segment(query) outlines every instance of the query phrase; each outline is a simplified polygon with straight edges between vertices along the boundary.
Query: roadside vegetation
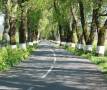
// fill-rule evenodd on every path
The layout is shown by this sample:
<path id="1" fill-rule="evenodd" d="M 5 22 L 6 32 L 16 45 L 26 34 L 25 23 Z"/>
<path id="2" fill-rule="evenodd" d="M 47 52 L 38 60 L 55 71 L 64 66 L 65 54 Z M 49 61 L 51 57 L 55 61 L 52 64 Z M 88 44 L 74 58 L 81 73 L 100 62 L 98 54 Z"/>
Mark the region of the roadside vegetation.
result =
<path id="1" fill-rule="evenodd" d="M 101 71 L 105 74 L 107 74 L 107 51 L 106 51 L 104 56 L 96 56 L 96 46 L 93 47 L 93 51 L 92 52 L 88 52 L 84 50 L 80 50 L 76 48 L 71 47 L 67 45 L 64 45 L 64 49 L 65 49 L 72 54 L 82 57 L 86 59 L 89 59 L 92 63 L 97 65 Z"/>
<path id="2" fill-rule="evenodd" d="M 18 64 L 22 61 L 27 59 L 32 52 L 32 50 L 36 49 L 37 47 L 37 38 L 38 30 L 37 28 L 38 22 L 41 16 L 41 7 L 36 8 L 35 3 L 36 2 L 32 0 L 29 2 L 26 0 L 1 0 L 0 3 L 0 9 L 1 15 L 2 13 L 4 17 L 4 21 L 2 21 L 2 25 L 4 29 L 0 31 L 0 71 L 8 70 L 10 68 Z M 39 4 L 41 3 L 39 2 L 38 2 Z"/>
<path id="3" fill-rule="evenodd" d="M 31 53 L 33 49 L 36 49 L 34 47 L 30 46 L 28 46 L 26 50 L 23 50 L 19 48 L 15 49 L 14 48 L 14 52 L 13 50 L 9 45 L 8 47 L 4 47 L 0 49 L 0 71 L 8 70 L 10 68 L 18 64 L 22 61 L 26 60 Z"/>

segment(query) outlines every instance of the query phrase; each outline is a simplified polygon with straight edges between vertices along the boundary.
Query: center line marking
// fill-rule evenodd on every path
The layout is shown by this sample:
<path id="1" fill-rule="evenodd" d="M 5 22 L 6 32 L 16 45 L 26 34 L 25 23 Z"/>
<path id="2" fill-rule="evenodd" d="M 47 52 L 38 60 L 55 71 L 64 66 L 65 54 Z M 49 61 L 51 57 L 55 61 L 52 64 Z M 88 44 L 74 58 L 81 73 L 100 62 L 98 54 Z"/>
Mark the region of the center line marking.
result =
<path id="1" fill-rule="evenodd" d="M 47 77 L 47 76 L 52 70 L 53 69 L 56 62 L 56 55 L 54 50 L 52 49 L 49 50 L 53 52 L 54 60 L 53 64 L 47 72 L 46 74 L 45 74 L 41 77 L 42 79 L 46 77 Z"/>
<path id="2" fill-rule="evenodd" d="M 34 87 L 31 87 L 26 90 L 33 90 Z"/>

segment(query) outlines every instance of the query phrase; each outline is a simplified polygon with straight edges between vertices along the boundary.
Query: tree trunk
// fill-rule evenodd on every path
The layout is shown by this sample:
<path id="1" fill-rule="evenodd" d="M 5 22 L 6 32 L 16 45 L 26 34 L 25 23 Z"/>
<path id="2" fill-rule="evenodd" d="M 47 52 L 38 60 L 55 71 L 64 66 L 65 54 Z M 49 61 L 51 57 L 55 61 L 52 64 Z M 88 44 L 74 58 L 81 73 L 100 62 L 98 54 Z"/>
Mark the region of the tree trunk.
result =
<path id="1" fill-rule="evenodd" d="M 57 29 L 55 37 L 56 40 L 59 45 L 61 44 L 61 40 L 60 35 L 58 28 L 58 24 L 57 26 Z"/>
<path id="2" fill-rule="evenodd" d="M 27 36 L 28 40 L 27 38 L 28 45 L 33 46 L 33 36 L 34 38 L 33 33 L 32 27 L 33 28 L 31 24 L 33 23 L 30 22 L 30 18 L 28 16 L 27 26 L 28 24 L 28 38 Z"/>
<path id="3" fill-rule="evenodd" d="M 95 35 L 97 28 L 96 21 L 98 18 L 97 19 L 98 14 L 98 10 L 97 9 L 93 9 L 93 14 L 91 26 L 90 34 L 88 40 L 86 42 L 86 51 L 91 52 L 93 47 L 92 46 L 94 41 Z"/>
<path id="4" fill-rule="evenodd" d="M 18 4 L 16 2 L 12 1 L 11 2 L 12 4 L 10 14 L 10 28 L 9 32 L 10 38 L 10 44 L 11 44 L 13 49 L 16 48 L 16 32 L 17 26 L 16 28 L 17 16 L 17 12 Z"/>
<path id="5" fill-rule="evenodd" d="M 70 25 L 67 21 L 65 25 L 66 25 L 65 31 L 64 29 L 65 33 L 66 39 L 66 42 L 69 42 L 67 43 L 71 42 L 72 37 L 71 39 L 71 32 Z"/>
<path id="6" fill-rule="evenodd" d="M 92 20 L 90 33 L 89 37 L 86 43 L 86 50 L 90 52 L 92 51 L 92 47 L 94 40 L 96 31 L 100 28 L 99 23 L 99 15 L 101 7 L 101 4 L 102 0 L 99 0 L 99 3 L 97 0 L 94 7 L 93 5 L 93 11 Z M 96 6 L 96 7 L 95 8 L 95 6 Z"/>
<path id="7" fill-rule="evenodd" d="M 10 44 L 12 45 L 16 45 L 16 20 L 14 19 L 13 21 L 11 18 L 10 23 L 10 28 L 9 32 L 10 38 Z"/>
<path id="8" fill-rule="evenodd" d="M 21 17 L 20 21 L 21 19 L 19 30 L 19 38 L 20 48 L 25 49 L 26 49 L 26 42 L 27 36 L 26 38 L 27 32 L 27 12 L 26 7 L 25 9 L 22 5 L 21 8 Z"/>
<path id="9" fill-rule="evenodd" d="M 84 6 L 82 1 L 80 0 L 78 0 L 79 2 L 80 13 L 81 21 L 83 32 L 84 37 L 85 41 L 85 44 L 87 42 L 89 35 L 88 29 L 86 28 L 88 28 L 87 25 L 84 13 Z"/>
<path id="10" fill-rule="evenodd" d="M 2 42 L 3 46 L 7 46 L 9 44 L 10 40 L 9 34 L 8 33 L 10 28 L 9 19 L 9 14 L 8 5 L 7 7 L 8 3 L 7 5 L 8 1 L 3 1 L 5 0 L 2 1 L 4 6 L 3 9 L 5 15 L 4 18 L 4 29 L 2 38 Z"/>
<path id="11" fill-rule="evenodd" d="M 39 43 L 40 37 L 41 32 L 39 31 L 37 35 L 37 43 Z"/>
<path id="12" fill-rule="evenodd" d="M 79 22 L 77 16 L 76 18 L 76 13 L 75 15 L 76 11 L 72 8 L 71 9 L 71 14 L 73 19 L 72 23 L 73 21 L 72 26 L 73 31 L 75 31 L 77 36 L 78 41 L 77 44 L 77 49 L 83 49 L 83 34 L 84 33 L 80 32 L 80 26 L 78 22 Z"/>
<path id="13" fill-rule="evenodd" d="M 38 32 L 39 31 L 35 30 L 33 32 L 33 44 L 36 44 L 37 42 L 37 38 Z"/>
<path id="14" fill-rule="evenodd" d="M 76 31 L 76 22 L 73 17 L 72 23 L 72 27 L 71 38 L 71 42 L 74 43 L 76 42 L 75 37 L 75 35 L 74 35 Z"/>
<path id="15" fill-rule="evenodd" d="M 97 48 L 97 52 L 96 50 L 97 55 L 104 55 L 105 49 L 105 45 L 104 47 L 106 33 L 107 27 L 107 18 L 104 25 L 102 28 L 101 27 L 98 33 L 98 37 Z"/>
<path id="16" fill-rule="evenodd" d="M 33 46 L 33 31 L 29 30 L 28 31 L 28 44 L 32 46 Z"/>
<path id="17" fill-rule="evenodd" d="M 60 39 L 59 44 L 61 47 L 62 37 L 62 27 L 59 23 L 58 26 L 59 27 L 58 30 Z"/>

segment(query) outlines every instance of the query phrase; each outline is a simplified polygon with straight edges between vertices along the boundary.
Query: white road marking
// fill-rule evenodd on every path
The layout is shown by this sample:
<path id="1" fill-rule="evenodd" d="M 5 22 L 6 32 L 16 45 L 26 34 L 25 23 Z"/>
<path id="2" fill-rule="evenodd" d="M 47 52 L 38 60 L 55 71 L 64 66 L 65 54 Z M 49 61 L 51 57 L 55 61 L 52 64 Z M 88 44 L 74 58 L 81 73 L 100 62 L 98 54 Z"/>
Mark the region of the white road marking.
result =
<path id="1" fill-rule="evenodd" d="M 31 87 L 26 90 L 33 90 L 34 87 Z"/>
<path id="2" fill-rule="evenodd" d="M 53 69 L 56 62 L 56 55 L 54 50 L 52 49 L 49 50 L 52 51 L 54 56 L 54 60 L 53 64 L 47 72 L 46 74 L 45 74 L 41 77 L 42 79 L 46 77 L 47 77 L 47 76 L 52 70 Z"/>

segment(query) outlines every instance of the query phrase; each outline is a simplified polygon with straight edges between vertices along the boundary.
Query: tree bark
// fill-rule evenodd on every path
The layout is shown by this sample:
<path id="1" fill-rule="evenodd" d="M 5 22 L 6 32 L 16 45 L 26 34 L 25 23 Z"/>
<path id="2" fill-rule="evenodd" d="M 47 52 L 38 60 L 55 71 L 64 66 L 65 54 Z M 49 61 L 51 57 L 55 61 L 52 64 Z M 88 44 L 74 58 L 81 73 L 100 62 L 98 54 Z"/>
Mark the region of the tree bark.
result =
<path id="1" fill-rule="evenodd" d="M 65 26 L 66 24 L 65 28 L 66 27 L 64 31 L 65 31 L 65 36 L 66 42 L 71 42 L 72 37 L 71 39 L 71 32 L 73 31 L 71 31 L 69 22 L 66 22 Z"/>
<path id="2" fill-rule="evenodd" d="M 91 52 L 93 48 L 93 43 L 95 38 L 95 34 L 97 31 L 97 24 L 99 21 L 98 22 L 98 17 L 99 9 L 93 9 L 93 13 L 92 20 L 90 33 L 87 41 L 86 42 L 86 51 Z"/>
<path id="3" fill-rule="evenodd" d="M 97 55 L 104 55 L 105 49 L 105 45 L 104 47 L 106 33 L 107 27 L 107 18 L 106 20 L 103 27 L 100 28 L 98 33 L 98 37 L 97 48 L 97 52 L 96 50 Z"/>
<path id="4" fill-rule="evenodd" d="M 2 2 L 4 6 L 3 8 L 4 14 L 5 15 L 4 18 L 4 29 L 2 39 L 2 44 L 3 46 L 7 46 L 9 44 L 10 40 L 9 34 L 8 33 L 10 28 L 9 19 L 9 14 L 8 5 L 8 1 L 4 0 Z"/>
<path id="5" fill-rule="evenodd" d="M 94 41 L 95 35 L 95 33 L 99 30 L 100 26 L 100 22 L 99 24 L 100 20 L 99 22 L 99 16 L 102 2 L 102 0 L 98 0 L 100 1 L 96 1 L 95 6 L 93 6 L 93 12 L 92 19 L 91 28 L 88 40 L 86 42 L 86 46 L 87 44 L 86 49 L 87 51 L 91 52 L 92 50 L 92 46 Z"/>
<path id="6" fill-rule="evenodd" d="M 14 19 L 13 21 L 11 18 L 10 23 L 10 28 L 9 32 L 10 40 L 10 45 L 16 45 L 16 20 Z"/>
<path id="7" fill-rule="evenodd" d="M 83 49 L 83 32 L 80 31 L 80 27 L 78 18 L 77 18 L 75 13 L 77 12 L 72 8 L 71 9 L 71 14 L 73 19 L 72 23 L 73 21 L 72 25 L 72 29 L 76 32 L 77 38 L 77 48 L 79 49 Z"/>
<path id="8" fill-rule="evenodd" d="M 39 24 L 35 25 L 35 29 L 33 35 L 34 35 L 33 40 L 36 41 L 37 41 L 38 31 L 38 25 Z"/>
<path id="9" fill-rule="evenodd" d="M 80 13 L 81 21 L 83 32 L 84 37 L 85 41 L 86 44 L 87 41 L 89 36 L 87 24 L 85 17 L 84 10 L 84 6 L 82 1 L 80 0 L 78 0 L 79 4 Z"/>
<path id="10" fill-rule="evenodd" d="M 62 27 L 58 22 L 58 28 L 59 26 L 58 30 L 60 38 L 60 42 L 59 45 L 61 45 L 62 37 Z"/>
<path id="11" fill-rule="evenodd" d="M 76 23 L 74 19 L 74 17 L 72 21 L 72 25 L 71 38 L 71 42 L 74 43 L 76 42 L 75 37 L 75 35 L 74 35 L 76 31 Z"/>
<path id="12" fill-rule="evenodd" d="M 13 45 L 11 46 L 16 45 L 16 29 L 17 29 L 16 25 L 17 19 L 17 11 L 18 5 L 16 1 L 14 2 L 15 1 L 11 1 L 12 6 L 9 8 L 11 8 L 10 11 L 10 28 L 9 32 L 10 38 L 10 44 Z M 15 48 L 17 47 L 12 47 Z"/>
<path id="13" fill-rule="evenodd" d="M 27 9 L 24 6 L 20 6 L 21 7 L 21 18 L 20 19 L 21 21 L 20 21 L 20 27 L 19 27 L 19 43 L 20 43 L 20 46 L 21 48 L 26 49 L 26 40 L 27 40 Z M 24 44 L 24 45 L 23 44 Z M 23 46 L 22 45 L 23 45 Z M 24 46 L 24 47 L 23 47 Z"/>

